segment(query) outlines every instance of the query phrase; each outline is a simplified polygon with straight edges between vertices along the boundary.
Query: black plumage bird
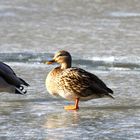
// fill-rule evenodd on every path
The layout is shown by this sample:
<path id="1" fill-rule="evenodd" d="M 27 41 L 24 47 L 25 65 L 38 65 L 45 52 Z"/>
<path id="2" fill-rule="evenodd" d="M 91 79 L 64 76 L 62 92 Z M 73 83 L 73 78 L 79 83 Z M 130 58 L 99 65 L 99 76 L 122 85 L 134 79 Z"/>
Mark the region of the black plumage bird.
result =
<path id="1" fill-rule="evenodd" d="M 18 94 L 25 94 L 27 92 L 24 88 L 24 86 L 27 86 L 28 88 L 29 84 L 22 79 L 23 78 L 18 77 L 15 73 L 11 68 L 11 67 L 6 64 L 2 62 L 0 62 L 0 92 L 6 92 Z"/>

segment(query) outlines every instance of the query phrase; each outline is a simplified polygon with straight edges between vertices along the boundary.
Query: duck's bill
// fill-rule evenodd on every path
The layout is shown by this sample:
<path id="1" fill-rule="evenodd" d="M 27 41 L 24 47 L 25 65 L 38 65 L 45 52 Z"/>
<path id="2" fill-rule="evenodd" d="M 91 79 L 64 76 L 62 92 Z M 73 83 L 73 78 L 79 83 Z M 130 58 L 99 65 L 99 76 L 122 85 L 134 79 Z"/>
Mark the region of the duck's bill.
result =
<path id="1" fill-rule="evenodd" d="M 55 60 L 52 60 L 45 62 L 45 64 L 51 64 L 55 62 Z"/>

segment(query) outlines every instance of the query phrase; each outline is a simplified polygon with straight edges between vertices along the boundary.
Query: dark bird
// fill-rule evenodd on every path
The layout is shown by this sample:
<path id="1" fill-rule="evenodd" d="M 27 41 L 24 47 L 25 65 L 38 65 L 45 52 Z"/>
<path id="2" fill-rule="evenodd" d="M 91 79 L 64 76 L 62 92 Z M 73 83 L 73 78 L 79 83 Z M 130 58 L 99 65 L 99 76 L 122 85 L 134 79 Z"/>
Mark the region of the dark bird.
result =
<path id="1" fill-rule="evenodd" d="M 28 91 L 24 89 L 24 86 L 27 86 L 28 88 L 29 84 L 22 79 L 23 78 L 18 77 L 15 73 L 11 68 L 11 67 L 6 64 L 2 62 L 0 62 L 0 92 L 5 92 L 19 94 L 24 94 Z"/>

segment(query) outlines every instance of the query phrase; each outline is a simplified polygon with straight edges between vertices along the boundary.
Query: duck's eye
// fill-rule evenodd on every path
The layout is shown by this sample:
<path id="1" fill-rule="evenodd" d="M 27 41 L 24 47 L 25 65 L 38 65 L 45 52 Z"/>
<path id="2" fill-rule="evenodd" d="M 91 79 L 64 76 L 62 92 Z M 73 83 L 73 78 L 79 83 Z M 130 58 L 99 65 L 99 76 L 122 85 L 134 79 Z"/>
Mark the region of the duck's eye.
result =
<path id="1" fill-rule="evenodd" d="M 58 57 L 60 56 L 64 56 L 64 54 L 59 54 Z"/>

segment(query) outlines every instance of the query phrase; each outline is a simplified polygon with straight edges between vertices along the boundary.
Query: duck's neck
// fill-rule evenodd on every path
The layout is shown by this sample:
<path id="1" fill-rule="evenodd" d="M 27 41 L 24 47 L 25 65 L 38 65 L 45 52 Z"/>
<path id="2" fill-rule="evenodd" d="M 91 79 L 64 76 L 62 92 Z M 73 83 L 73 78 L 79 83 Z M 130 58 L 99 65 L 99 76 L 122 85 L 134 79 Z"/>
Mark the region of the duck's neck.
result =
<path id="1" fill-rule="evenodd" d="M 70 62 L 66 62 L 61 64 L 61 69 L 66 69 L 71 67 L 71 60 Z"/>

